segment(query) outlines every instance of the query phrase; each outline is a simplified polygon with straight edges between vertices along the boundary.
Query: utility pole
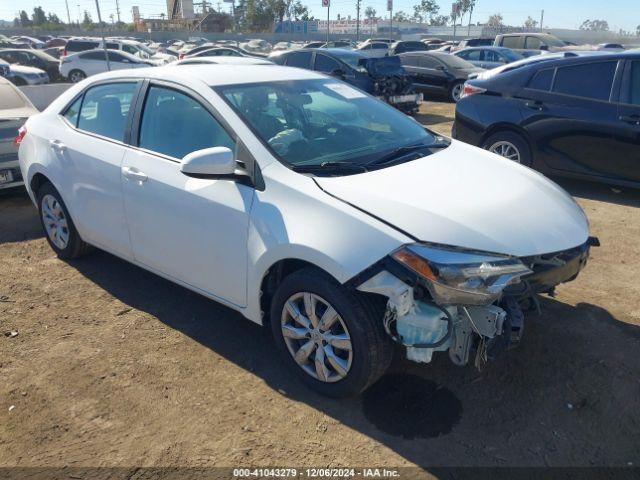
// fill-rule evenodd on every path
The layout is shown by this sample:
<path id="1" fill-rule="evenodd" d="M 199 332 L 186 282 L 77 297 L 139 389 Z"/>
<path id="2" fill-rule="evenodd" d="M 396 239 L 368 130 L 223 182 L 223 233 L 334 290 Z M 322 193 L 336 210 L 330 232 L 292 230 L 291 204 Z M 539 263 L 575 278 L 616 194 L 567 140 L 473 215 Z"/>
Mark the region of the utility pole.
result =
<path id="1" fill-rule="evenodd" d="M 70 13 L 69 9 L 68 0 L 65 0 L 66 9 L 68 21 L 68 25 L 71 25 Z"/>
<path id="2" fill-rule="evenodd" d="M 116 7 L 117 21 L 119 25 L 121 22 L 120 10 L 119 5 L 119 0 L 116 0 Z"/>
<path id="3" fill-rule="evenodd" d="M 99 4 L 99 0 L 95 0 L 97 10 L 99 26 L 103 44 L 103 48 L 107 65 L 107 70 L 110 71 L 110 64 L 108 52 L 105 38 L 104 33 L 101 16 Z"/>
<path id="4" fill-rule="evenodd" d="M 361 0 L 357 0 L 356 7 L 357 12 L 356 25 L 356 42 L 359 42 L 360 18 L 360 10 Z"/>
<path id="5" fill-rule="evenodd" d="M 541 12 L 540 25 L 540 31 L 544 30 L 543 29 L 544 13 L 544 8 Z"/>
<path id="6" fill-rule="evenodd" d="M 327 31 L 326 40 L 327 44 L 329 42 L 330 28 L 330 0 L 323 0 L 323 5 L 326 5 L 327 11 Z"/>
<path id="7" fill-rule="evenodd" d="M 390 13 L 389 33 L 391 38 L 393 35 L 393 0 L 387 0 L 387 9 Z"/>

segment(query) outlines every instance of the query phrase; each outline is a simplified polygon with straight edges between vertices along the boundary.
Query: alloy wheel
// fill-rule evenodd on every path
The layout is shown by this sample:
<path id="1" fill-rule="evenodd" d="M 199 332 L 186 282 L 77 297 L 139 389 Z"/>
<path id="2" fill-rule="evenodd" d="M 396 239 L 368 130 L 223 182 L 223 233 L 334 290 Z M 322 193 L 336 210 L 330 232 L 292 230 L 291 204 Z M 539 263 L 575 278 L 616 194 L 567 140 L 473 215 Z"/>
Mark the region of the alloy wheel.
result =
<path id="1" fill-rule="evenodd" d="M 69 243 L 69 228 L 67 220 L 61 205 L 53 195 L 47 194 L 42 199 L 41 212 L 44 227 L 49 238 L 54 245 L 63 251 Z"/>
<path id="2" fill-rule="evenodd" d="M 521 156 L 520 152 L 516 146 L 512 143 L 507 141 L 499 141 L 489 146 L 488 150 L 491 152 L 521 164 Z"/>
<path id="3" fill-rule="evenodd" d="M 81 81 L 87 77 L 81 72 L 79 71 L 75 71 L 70 74 L 70 80 L 74 83 L 80 82 Z"/>
<path id="4" fill-rule="evenodd" d="M 457 84 L 452 87 L 452 97 L 455 102 L 457 102 L 460 100 L 464 87 L 464 85 L 460 83 Z"/>
<path id="5" fill-rule="evenodd" d="M 309 292 L 299 292 L 291 296 L 285 303 L 281 317 L 281 324 L 282 334 L 286 345 L 295 362 L 309 375 L 320 381 L 330 383 L 336 382 L 346 377 L 351 367 L 353 358 L 352 343 L 346 324 L 331 304 L 321 297 Z"/>

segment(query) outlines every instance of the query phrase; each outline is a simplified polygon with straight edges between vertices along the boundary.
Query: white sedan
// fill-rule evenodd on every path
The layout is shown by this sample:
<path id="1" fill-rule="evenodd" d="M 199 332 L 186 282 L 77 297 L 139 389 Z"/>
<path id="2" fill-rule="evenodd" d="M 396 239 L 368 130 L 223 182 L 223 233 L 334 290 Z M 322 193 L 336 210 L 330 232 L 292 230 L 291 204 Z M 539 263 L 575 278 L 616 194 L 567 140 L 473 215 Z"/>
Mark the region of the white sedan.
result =
<path id="1" fill-rule="evenodd" d="M 94 49 L 73 54 L 61 57 L 59 69 L 61 75 L 74 83 L 81 81 L 89 76 L 113 70 L 141 68 L 163 64 L 165 62 L 141 58 L 123 51 L 117 50 L 107 49 L 105 54 L 105 49 Z"/>
<path id="2" fill-rule="evenodd" d="M 183 65 L 152 69 L 121 71 L 95 76 L 68 89 L 42 113 L 30 118 L 18 136 L 20 165 L 27 189 L 38 210 L 49 245 L 60 258 L 74 258 L 98 247 L 242 313 L 248 319 L 270 327 L 290 371 L 322 394 L 339 397 L 358 394 L 378 379 L 390 364 L 394 342 L 403 345 L 410 360 L 427 363 L 437 351 L 447 352 L 454 364 L 483 363 L 519 340 L 523 330 L 523 313 L 518 304 L 574 278 L 586 263 L 590 245 L 587 218 L 569 194 L 536 172 L 488 152 L 437 135 L 395 109 L 341 81 L 311 71 L 278 66 L 230 65 Z"/>

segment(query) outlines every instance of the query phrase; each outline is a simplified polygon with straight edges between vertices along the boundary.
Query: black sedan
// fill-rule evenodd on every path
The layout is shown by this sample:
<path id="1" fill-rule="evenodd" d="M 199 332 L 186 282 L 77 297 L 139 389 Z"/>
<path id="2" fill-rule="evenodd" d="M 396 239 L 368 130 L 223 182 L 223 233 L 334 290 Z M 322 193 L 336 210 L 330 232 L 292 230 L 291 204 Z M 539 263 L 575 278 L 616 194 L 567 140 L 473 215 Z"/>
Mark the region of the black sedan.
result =
<path id="1" fill-rule="evenodd" d="M 59 60 L 41 50 L 31 49 L 0 49 L 0 59 L 5 61 L 10 64 L 18 64 L 37 68 L 45 71 L 53 82 L 62 78 L 59 73 Z"/>
<path id="2" fill-rule="evenodd" d="M 615 53 L 595 52 L 571 53 L 567 52 L 526 59 L 482 74 L 465 85 L 463 97 L 457 105 L 453 136 L 462 141 L 482 147 L 547 174 L 584 178 L 624 185 L 640 186 L 640 52 Z"/>
<path id="3" fill-rule="evenodd" d="M 428 51 L 405 53 L 398 55 L 404 68 L 411 77 L 416 88 L 427 93 L 446 95 L 451 101 L 456 102 L 460 99 L 464 83 L 471 74 L 477 74 L 485 70 L 476 67 L 471 63 L 447 53 Z"/>

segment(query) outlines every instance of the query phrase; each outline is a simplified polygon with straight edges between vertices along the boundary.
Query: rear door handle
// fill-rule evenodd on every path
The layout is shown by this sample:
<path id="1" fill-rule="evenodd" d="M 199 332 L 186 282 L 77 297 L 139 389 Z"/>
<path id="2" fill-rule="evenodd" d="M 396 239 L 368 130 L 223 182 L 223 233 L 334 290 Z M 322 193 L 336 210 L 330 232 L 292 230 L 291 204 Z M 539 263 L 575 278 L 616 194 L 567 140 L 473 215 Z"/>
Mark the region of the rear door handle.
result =
<path id="1" fill-rule="evenodd" d="M 619 117 L 619 121 L 620 120 L 624 122 L 636 125 L 640 125 L 640 115 L 638 115 L 634 114 L 634 115 L 625 116 L 625 115 Z"/>
<path id="2" fill-rule="evenodd" d="M 146 174 L 138 170 L 133 167 L 122 167 L 122 172 L 124 177 L 128 179 L 134 180 L 140 182 L 146 182 L 148 178 Z"/>
<path id="3" fill-rule="evenodd" d="M 61 141 L 57 140 L 51 140 L 50 139 L 49 144 L 52 149 L 53 150 L 58 153 L 63 153 L 66 151 L 67 147 Z"/>
<path id="4" fill-rule="evenodd" d="M 542 111 L 546 109 L 543 103 L 538 101 L 534 101 L 532 102 L 526 102 L 524 107 L 534 110 L 538 111 Z"/>

